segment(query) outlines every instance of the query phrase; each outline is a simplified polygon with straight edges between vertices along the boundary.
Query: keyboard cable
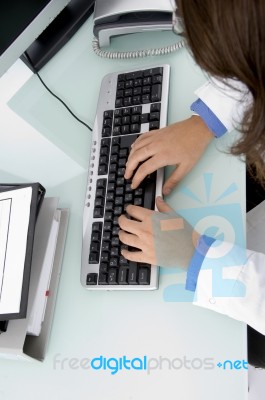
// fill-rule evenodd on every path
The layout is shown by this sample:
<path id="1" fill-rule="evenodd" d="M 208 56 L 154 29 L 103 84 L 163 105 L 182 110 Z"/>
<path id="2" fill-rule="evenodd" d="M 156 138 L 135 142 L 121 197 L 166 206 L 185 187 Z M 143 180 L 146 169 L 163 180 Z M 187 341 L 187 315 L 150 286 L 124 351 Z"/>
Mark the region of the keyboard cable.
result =
<path id="1" fill-rule="evenodd" d="M 78 117 L 77 116 L 64 101 L 51 90 L 46 84 L 38 72 L 35 68 L 31 59 L 29 55 L 28 56 L 27 52 L 24 53 L 29 62 L 34 73 L 38 78 L 47 91 L 61 103 L 67 110 L 79 123 L 83 125 L 87 128 L 92 132 L 92 128 L 86 123 Z"/>

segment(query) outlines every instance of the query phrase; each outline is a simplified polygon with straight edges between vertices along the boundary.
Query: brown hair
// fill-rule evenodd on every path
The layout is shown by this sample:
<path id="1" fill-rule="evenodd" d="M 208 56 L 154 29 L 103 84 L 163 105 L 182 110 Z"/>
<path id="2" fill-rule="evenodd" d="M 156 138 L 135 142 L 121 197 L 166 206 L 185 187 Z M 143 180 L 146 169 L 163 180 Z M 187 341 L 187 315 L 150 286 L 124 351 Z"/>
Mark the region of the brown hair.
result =
<path id="1" fill-rule="evenodd" d="M 229 78 L 233 80 L 238 80 L 245 84 L 252 95 L 253 101 L 245 113 L 240 129 L 242 135 L 240 139 L 231 149 L 231 153 L 235 155 L 246 155 L 248 164 L 254 166 L 256 176 L 264 185 L 265 179 L 265 169 L 264 165 L 265 155 L 265 0 L 176 0 L 178 10 L 184 21 L 185 35 L 196 62 L 207 72 L 212 76 L 219 78 Z"/>

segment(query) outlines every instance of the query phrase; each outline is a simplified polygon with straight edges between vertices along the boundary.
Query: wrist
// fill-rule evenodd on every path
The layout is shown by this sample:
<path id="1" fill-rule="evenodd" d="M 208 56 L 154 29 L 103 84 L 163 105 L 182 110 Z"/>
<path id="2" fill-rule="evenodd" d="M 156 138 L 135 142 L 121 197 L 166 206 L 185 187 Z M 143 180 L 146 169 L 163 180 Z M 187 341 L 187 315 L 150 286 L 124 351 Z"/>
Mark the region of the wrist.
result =
<path id="1" fill-rule="evenodd" d="M 206 145 L 210 144 L 213 139 L 215 138 L 214 134 L 208 127 L 202 118 L 198 115 L 192 115 L 189 119 L 193 127 L 196 131 L 196 135 L 200 137 Z"/>

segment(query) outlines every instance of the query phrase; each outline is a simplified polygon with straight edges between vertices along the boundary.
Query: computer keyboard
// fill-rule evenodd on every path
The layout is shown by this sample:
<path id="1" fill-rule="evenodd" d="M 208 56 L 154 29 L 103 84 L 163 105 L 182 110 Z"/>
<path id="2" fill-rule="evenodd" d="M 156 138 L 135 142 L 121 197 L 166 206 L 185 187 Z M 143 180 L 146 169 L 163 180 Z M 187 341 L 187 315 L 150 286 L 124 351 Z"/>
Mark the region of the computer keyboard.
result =
<path id="1" fill-rule="evenodd" d="M 125 167 L 132 143 L 144 132 L 155 130 L 166 126 L 170 67 L 165 65 L 119 73 L 111 73 L 103 78 L 100 91 L 92 137 L 91 153 L 86 194 L 83 217 L 83 236 L 82 251 L 81 284 L 88 289 L 97 290 L 150 290 L 158 288 L 158 266 L 127 261 L 121 254 L 121 250 L 129 247 L 120 242 L 118 236 L 119 230 L 118 219 L 120 215 L 124 213 L 127 205 L 132 204 L 154 209 L 156 196 L 161 194 L 163 179 L 163 171 L 159 170 L 153 173 L 145 179 L 137 189 L 131 190 L 131 181 L 124 178 Z"/>

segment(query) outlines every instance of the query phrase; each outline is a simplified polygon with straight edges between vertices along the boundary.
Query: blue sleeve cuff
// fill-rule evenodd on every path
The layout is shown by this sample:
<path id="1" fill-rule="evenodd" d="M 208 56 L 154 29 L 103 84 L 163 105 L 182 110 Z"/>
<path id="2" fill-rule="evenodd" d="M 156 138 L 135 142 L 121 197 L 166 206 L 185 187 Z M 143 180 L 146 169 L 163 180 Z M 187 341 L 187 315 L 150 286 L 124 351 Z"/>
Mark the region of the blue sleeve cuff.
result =
<path id="1" fill-rule="evenodd" d="M 200 238 L 197 246 L 190 263 L 188 269 L 187 273 L 186 286 L 185 285 L 186 290 L 189 290 L 194 292 L 196 290 L 197 282 L 200 270 L 204 260 L 209 248 L 210 248 L 215 239 L 212 238 L 205 235 L 202 235 Z"/>
<path id="2" fill-rule="evenodd" d="M 223 135 L 227 132 L 227 129 L 217 117 L 203 101 L 199 98 L 191 105 L 190 109 L 200 115 L 200 116 L 217 139 Z"/>

